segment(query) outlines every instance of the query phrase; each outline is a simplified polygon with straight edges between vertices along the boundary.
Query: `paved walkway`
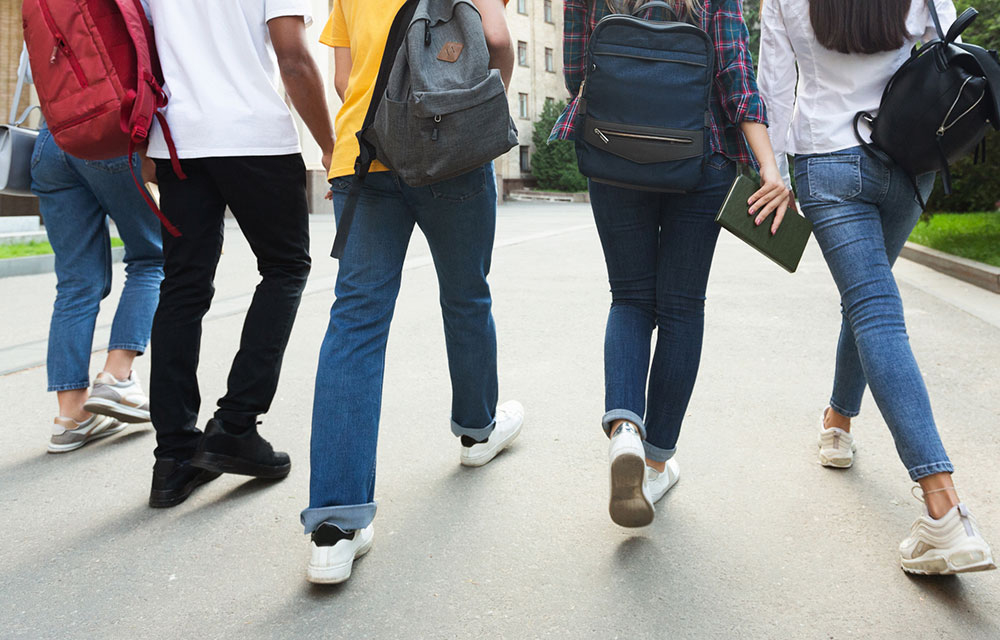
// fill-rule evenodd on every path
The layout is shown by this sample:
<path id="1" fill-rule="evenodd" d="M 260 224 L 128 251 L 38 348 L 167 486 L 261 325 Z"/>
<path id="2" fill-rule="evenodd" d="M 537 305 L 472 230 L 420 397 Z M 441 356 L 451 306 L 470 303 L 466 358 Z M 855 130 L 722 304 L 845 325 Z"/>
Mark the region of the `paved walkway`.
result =
<path id="1" fill-rule="evenodd" d="M 336 263 L 325 256 L 334 234 L 329 220 L 313 223 L 315 269 L 290 344 L 280 388 L 262 432 L 293 455 L 293 474 L 280 484 L 224 476 L 168 512 L 146 508 L 153 442 L 151 430 L 141 427 L 63 457 L 43 453 L 56 399 L 44 393 L 45 368 L 36 366 L 0 377 L 9 423 L 0 433 L 0 637 L 29 638 L 921 638 L 992 639 L 1000 637 L 1000 574 L 938 579 L 909 578 L 898 569 L 895 548 L 918 510 L 886 429 L 870 397 L 855 427 L 861 447 L 855 469 L 838 473 L 815 464 L 814 432 L 829 389 L 839 316 L 836 292 L 817 248 L 811 245 L 798 274 L 791 277 L 732 238 L 722 237 L 710 286 L 704 359 L 679 448 L 682 480 L 661 505 L 656 523 L 644 530 L 621 530 L 607 516 L 606 442 L 597 424 L 603 408 L 602 333 L 609 298 L 599 244 L 586 205 L 511 204 L 502 208 L 492 280 L 500 338 L 501 398 L 520 398 L 528 408 L 525 430 L 516 445 L 482 470 L 464 470 L 447 422 L 450 396 L 434 274 L 423 242 L 415 239 L 390 341 L 377 494 L 376 544 L 345 586 L 322 589 L 303 580 L 308 547 L 297 520 L 307 496 L 309 419 L 316 355 L 327 321 Z M 1000 500 L 996 460 L 1000 445 L 1000 298 L 906 262 L 899 272 L 913 342 L 965 497 L 1000 550 Z M 219 275 L 216 307 L 205 325 L 201 378 L 207 420 L 237 344 L 241 315 L 256 280 L 248 248 L 231 227 Z M 0 372 L 42 362 L 54 276 L 0 279 Z M 111 304 L 102 312 L 100 338 L 105 340 Z M 137 368 L 148 379 L 147 358 Z"/>

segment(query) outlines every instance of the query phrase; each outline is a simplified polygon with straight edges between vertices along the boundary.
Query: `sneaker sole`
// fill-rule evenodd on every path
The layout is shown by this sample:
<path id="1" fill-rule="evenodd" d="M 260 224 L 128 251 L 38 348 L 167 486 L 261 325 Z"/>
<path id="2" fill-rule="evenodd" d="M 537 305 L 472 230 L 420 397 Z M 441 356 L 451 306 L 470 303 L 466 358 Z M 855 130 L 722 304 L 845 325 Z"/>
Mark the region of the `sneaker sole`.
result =
<path id="1" fill-rule="evenodd" d="M 144 423 L 150 421 L 150 414 L 148 410 L 144 410 L 101 398 L 90 398 L 84 405 L 85 410 L 96 414 L 108 416 L 127 423 Z"/>
<path id="2" fill-rule="evenodd" d="M 64 445 L 56 444 L 50 442 L 48 446 L 48 452 L 53 454 L 64 453 L 76 450 L 91 442 L 119 433 L 129 425 L 125 424 L 120 424 L 119 426 L 113 427 L 102 431 L 96 434 L 89 436 L 78 442 Z"/>
<path id="3" fill-rule="evenodd" d="M 647 526 L 652 522 L 655 514 L 654 506 L 644 494 L 642 489 L 645 472 L 645 461 L 641 456 L 632 454 L 622 454 L 611 463 L 611 495 L 609 505 L 609 513 L 612 520 L 620 526 L 633 528 Z"/>
<path id="4" fill-rule="evenodd" d="M 907 573 L 919 575 L 949 575 L 992 570 L 997 569 L 991 554 L 988 550 L 979 549 L 969 550 L 958 550 L 953 551 L 930 553 L 913 560 L 901 559 L 901 568 Z"/>
<path id="5" fill-rule="evenodd" d="M 326 585 L 343 583 L 350 578 L 352 571 L 354 561 L 366 554 L 371 548 L 373 544 L 374 536 L 357 549 L 351 561 L 331 567 L 320 567 L 310 564 L 307 570 L 307 579 L 310 583 Z"/>
<path id="6" fill-rule="evenodd" d="M 197 475 L 193 480 L 183 487 L 179 493 L 175 491 L 161 491 L 151 490 L 148 503 L 150 508 L 169 508 L 180 504 L 188 499 L 195 489 L 218 478 L 222 474 L 214 473 L 205 473 Z"/>
<path id="7" fill-rule="evenodd" d="M 291 463 L 278 466 L 263 465 L 249 462 L 240 458 L 219 454 L 202 452 L 195 454 L 191 461 L 192 466 L 216 473 L 226 473 L 249 476 L 266 479 L 281 479 L 289 475 Z"/>
<path id="8" fill-rule="evenodd" d="M 852 467 L 854 462 L 853 458 L 829 458 L 821 454 L 820 453 L 819 458 L 820 464 L 825 467 L 844 469 Z"/>
<path id="9" fill-rule="evenodd" d="M 518 426 L 516 430 L 504 440 L 500 442 L 500 444 L 497 448 L 490 452 L 473 457 L 468 457 L 463 454 L 460 461 L 463 466 L 472 467 L 480 467 L 485 465 L 494 459 L 498 454 L 509 446 L 519 435 L 523 427 L 523 420 L 522 424 Z"/>

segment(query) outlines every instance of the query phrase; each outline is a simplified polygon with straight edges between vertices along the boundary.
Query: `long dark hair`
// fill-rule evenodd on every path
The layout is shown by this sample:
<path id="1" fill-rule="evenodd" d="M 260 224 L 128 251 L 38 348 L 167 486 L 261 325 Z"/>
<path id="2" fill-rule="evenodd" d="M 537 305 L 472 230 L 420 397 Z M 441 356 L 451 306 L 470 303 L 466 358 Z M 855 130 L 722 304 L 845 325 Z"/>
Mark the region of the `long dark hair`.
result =
<path id="1" fill-rule="evenodd" d="M 617 12 L 628 13 L 632 13 L 635 8 L 645 3 L 648 0 L 603 0 L 609 10 Z M 686 11 L 691 15 L 698 15 L 702 9 L 702 2 L 699 0 L 668 0 L 668 2 L 681 11 Z"/>
<path id="2" fill-rule="evenodd" d="M 907 33 L 906 20 L 912 0 L 810 0 L 810 18 L 813 29 L 820 44 L 829 49 L 847 54 L 851 53 L 870 54 L 898 49 L 904 45 Z"/>

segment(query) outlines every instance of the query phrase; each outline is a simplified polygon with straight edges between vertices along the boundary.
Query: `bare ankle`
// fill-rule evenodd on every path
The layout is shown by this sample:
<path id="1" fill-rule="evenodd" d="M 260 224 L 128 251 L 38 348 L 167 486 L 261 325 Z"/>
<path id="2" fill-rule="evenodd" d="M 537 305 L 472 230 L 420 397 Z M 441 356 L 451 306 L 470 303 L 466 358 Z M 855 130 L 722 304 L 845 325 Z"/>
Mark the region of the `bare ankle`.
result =
<path id="1" fill-rule="evenodd" d="M 844 416 L 831 407 L 828 407 L 824 413 L 823 424 L 825 429 L 837 428 L 850 433 L 851 425 L 851 417 Z"/>
<path id="2" fill-rule="evenodd" d="M 665 471 L 666 462 L 658 461 L 646 458 L 646 465 L 652 468 L 661 473 Z"/>
<path id="3" fill-rule="evenodd" d="M 956 489 L 953 484 L 950 473 L 938 473 L 922 478 L 918 482 L 922 490 L 928 513 L 933 519 L 939 519 L 945 515 L 960 502 Z"/>

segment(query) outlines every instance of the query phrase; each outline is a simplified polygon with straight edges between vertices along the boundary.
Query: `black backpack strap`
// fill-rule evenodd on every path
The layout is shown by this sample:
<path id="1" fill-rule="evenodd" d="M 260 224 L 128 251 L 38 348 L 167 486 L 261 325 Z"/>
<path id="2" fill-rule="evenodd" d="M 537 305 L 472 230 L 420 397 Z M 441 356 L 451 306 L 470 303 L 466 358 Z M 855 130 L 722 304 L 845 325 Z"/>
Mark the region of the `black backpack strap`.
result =
<path id="1" fill-rule="evenodd" d="M 942 28 L 939 16 L 936 9 L 935 0 L 927 0 L 929 11 L 937 33 L 940 40 L 944 42 L 946 35 Z"/>
<path id="2" fill-rule="evenodd" d="M 867 112 L 862 111 L 856 114 L 853 125 L 856 138 L 860 145 L 867 154 L 881 162 L 888 167 L 892 167 L 895 163 L 886 153 L 873 144 L 865 140 L 860 131 L 859 125 L 862 119 L 869 123 L 874 123 L 875 118 Z M 918 201 L 921 206 L 922 210 L 926 210 L 926 204 L 920 192 L 918 184 L 914 176 L 907 175 L 914 189 L 915 194 Z M 946 191 L 950 194 L 950 172 L 949 174 L 946 162 L 943 176 L 946 186 Z"/>
<path id="3" fill-rule="evenodd" d="M 419 0 L 407 0 L 399 10 L 391 26 L 368 110 L 361 129 L 356 133 L 359 143 L 359 155 L 356 160 L 354 177 L 338 225 L 331 256 L 336 259 L 342 259 L 362 188 L 378 152 L 366 134 L 373 124 L 378 107 L 385 93 L 398 51 L 402 46 Z"/>

